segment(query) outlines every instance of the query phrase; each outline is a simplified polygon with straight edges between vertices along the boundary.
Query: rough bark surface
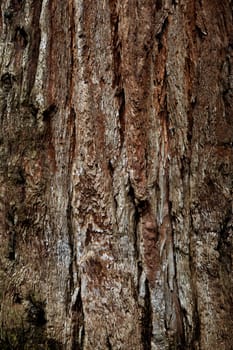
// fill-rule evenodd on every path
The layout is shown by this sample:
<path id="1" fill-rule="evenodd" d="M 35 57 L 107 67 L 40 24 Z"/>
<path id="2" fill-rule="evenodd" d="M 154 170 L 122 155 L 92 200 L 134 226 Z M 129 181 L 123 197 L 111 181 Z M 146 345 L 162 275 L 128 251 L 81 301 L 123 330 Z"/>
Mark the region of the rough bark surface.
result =
<path id="1" fill-rule="evenodd" d="M 87 0 L 2 0 L 0 7 L 0 232 L 1 239 L 0 254 L 0 341 L 1 349 L 160 350 L 170 349 L 231 350 L 233 342 L 232 258 L 233 254 L 232 190 L 233 186 L 233 38 L 232 1 L 224 0 L 103 0 L 99 1 Z"/>

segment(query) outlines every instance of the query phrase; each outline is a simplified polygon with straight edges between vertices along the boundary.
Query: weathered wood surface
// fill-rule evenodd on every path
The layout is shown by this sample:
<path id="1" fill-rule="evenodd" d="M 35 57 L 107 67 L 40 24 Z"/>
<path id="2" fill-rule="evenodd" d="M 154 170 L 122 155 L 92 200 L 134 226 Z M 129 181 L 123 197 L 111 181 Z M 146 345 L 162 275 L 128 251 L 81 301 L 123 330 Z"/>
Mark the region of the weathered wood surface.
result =
<path id="1" fill-rule="evenodd" d="M 2 0 L 0 16 L 0 226 L 1 244 L 0 248 L 1 348 L 6 349 L 106 349 L 159 350 L 172 349 L 231 350 L 233 342 L 232 258 L 233 246 L 232 216 L 233 132 L 232 110 L 233 94 L 233 39 L 232 2 L 225 0 L 156 0 L 125 1 L 115 0 L 71 0 L 67 1 L 43 0 Z"/>

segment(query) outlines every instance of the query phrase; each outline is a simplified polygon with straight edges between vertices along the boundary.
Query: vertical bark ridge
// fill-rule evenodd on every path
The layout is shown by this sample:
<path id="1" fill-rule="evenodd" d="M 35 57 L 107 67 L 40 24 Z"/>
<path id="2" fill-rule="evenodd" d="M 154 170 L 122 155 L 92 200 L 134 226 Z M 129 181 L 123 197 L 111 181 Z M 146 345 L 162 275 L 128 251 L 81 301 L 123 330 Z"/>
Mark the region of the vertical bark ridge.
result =
<path id="1" fill-rule="evenodd" d="M 61 349 L 126 349 L 143 350 L 232 348 L 232 276 L 232 121 L 232 4 L 228 1 L 167 1 L 71 0 L 67 1 L 2 1 L 0 16 L 0 216 L 0 278 L 1 320 L 0 347 L 8 344 L 19 350 L 23 338 L 25 348 L 39 347 Z"/>

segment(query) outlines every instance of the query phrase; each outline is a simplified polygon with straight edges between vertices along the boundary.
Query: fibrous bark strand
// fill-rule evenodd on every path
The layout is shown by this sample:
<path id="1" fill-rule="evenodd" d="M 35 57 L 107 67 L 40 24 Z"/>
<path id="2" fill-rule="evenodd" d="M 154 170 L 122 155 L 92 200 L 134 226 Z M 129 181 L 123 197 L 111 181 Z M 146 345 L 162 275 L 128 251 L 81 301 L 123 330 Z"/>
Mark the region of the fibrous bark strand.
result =
<path id="1" fill-rule="evenodd" d="M 232 91 L 233 87 L 232 60 L 233 55 L 232 32 L 232 4 L 228 1 L 122 1 L 117 0 L 101 1 L 82 0 L 63 2 L 49 0 L 2 1 L 0 8 L 0 175 L 0 278 L 1 320 L 0 347 L 23 349 L 39 348 L 58 349 L 124 349 L 145 350 L 185 349 L 208 350 L 216 348 L 230 350 L 232 346 L 232 241 L 232 166 L 233 162 Z"/>

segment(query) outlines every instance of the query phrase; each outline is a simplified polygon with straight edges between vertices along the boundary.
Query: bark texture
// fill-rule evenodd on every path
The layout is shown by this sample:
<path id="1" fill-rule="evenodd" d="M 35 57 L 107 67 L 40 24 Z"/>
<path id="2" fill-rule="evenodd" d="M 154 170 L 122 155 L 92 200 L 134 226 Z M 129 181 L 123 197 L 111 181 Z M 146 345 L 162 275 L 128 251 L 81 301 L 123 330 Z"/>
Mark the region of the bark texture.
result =
<path id="1" fill-rule="evenodd" d="M 140 350 L 192 349 L 197 350 L 232 349 L 233 310 L 232 289 L 233 228 L 232 208 L 233 170 L 233 32 L 232 1 L 224 0 L 66 0 L 2 0 L 0 10 L 0 233 L 1 238 L 0 255 L 0 341 L 1 349 Z"/>

